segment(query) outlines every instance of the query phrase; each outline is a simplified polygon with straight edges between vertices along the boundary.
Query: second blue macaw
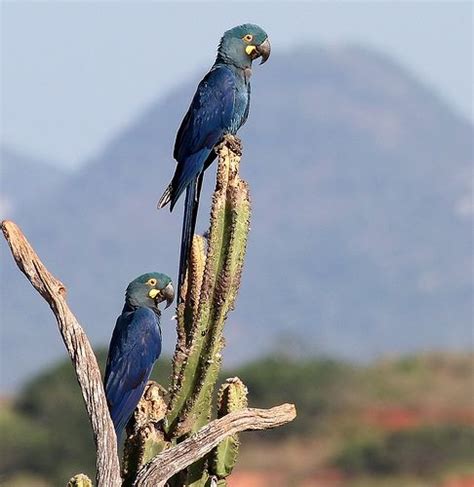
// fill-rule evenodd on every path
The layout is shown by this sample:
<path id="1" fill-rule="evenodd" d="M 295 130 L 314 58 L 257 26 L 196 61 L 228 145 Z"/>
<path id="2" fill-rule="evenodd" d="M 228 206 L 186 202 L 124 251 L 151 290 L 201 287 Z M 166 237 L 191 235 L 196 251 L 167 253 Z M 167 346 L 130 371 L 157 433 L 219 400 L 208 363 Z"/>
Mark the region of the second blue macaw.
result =
<path id="1" fill-rule="evenodd" d="M 119 441 L 125 428 L 143 393 L 154 364 L 161 352 L 162 345 L 159 303 L 166 300 L 168 308 L 174 298 L 174 290 L 169 277 L 160 273 L 147 273 L 137 278 L 129 284 L 126 291 L 125 304 L 121 314 L 118 318 L 115 326 L 109 348 L 104 381 L 106 396 L 112 421 Z"/>
<path id="2" fill-rule="evenodd" d="M 235 135 L 240 127 L 246 122 L 249 113 L 250 99 L 250 81 L 252 61 L 260 57 L 262 65 L 270 57 L 270 44 L 266 32 L 259 26 L 252 24 L 243 24 L 225 32 L 218 47 L 217 58 L 211 69 L 199 84 L 190 106 L 181 124 L 175 142 L 174 157 L 178 163 L 172 180 L 159 201 L 158 207 L 162 208 L 169 203 L 171 211 L 186 188 L 180 256 L 178 286 L 183 284 L 196 221 L 199 199 L 204 171 L 216 158 L 215 148 L 226 134 Z"/>

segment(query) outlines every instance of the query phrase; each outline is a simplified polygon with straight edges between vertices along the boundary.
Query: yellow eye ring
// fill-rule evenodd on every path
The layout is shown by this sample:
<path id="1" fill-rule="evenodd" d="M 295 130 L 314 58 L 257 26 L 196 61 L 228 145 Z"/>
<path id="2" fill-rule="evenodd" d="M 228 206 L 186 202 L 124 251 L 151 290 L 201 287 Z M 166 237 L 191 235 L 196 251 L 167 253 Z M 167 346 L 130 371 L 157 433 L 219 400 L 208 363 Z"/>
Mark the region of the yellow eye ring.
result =
<path id="1" fill-rule="evenodd" d="M 248 43 L 252 41 L 253 40 L 253 36 L 250 34 L 248 34 L 243 37 L 243 40 Z"/>
<path id="2" fill-rule="evenodd" d="M 148 280 L 146 284 L 150 285 L 151 286 L 155 286 L 157 284 L 157 280 L 154 278 L 152 278 Z"/>

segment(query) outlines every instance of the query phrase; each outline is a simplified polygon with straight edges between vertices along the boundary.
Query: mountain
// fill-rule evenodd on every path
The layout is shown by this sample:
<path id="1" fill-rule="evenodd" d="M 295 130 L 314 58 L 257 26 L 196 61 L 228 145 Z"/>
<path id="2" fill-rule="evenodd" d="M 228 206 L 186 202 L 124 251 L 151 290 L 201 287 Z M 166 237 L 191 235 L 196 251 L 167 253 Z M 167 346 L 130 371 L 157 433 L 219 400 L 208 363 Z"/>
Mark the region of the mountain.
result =
<path id="1" fill-rule="evenodd" d="M 67 178 L 67 173 L 57 166 L 45 161 L 31 158 L 18 153 L 11 149 L 1 145 L 0 150 L 0 179 L 1 183 L 0 190 L 0 218 L 11 217 L 18 213 L 21 206 L 25 206 L 39 200 L 46 194 L 57 188 Z"/>
<path id="2" fill-rule="evenodd" d="M 382 354 L 430 348 L 462 348 L 469 345 L 472 303 L 472 208 L 470 196 L 473 127 L 396 62 L 379 53 L 356 47 L 321 48 L 315 47 L 274 54 L 266 66 L 254 68 L 251 116 L 241 135 L 245 149 L 240 171 L 250 184 L 253 203 L 252 227 L 241 291 L 236 308 L 227 321 L 226 361 L 235 363 L 263 353 L 272 348 L 330 354 L 363 361 Z M 156 202 L 175 170 L 171 155 L 176 129 L 194 91 L 198 77 L 158 101 L 112 140 L 97 158 L 88 162 L 56 191 L 15 217 L 47 265 L 68 287 L 69 302 L 95 344 L 106 344 L 121 308 L 126 283 L 144 271 L 157 270 L 176 276 L 182 206 L 172 213 L 156 210 Z M 5 324 L 3 328 L 3 380 L 11 388 L 39 366 L 63 353 L 51 313 L 14 268 L 2 245 Z M 214 171 L 208 170 L 198 230 L 205 231 Z M 174 322 L 164 313 L 162 326 L 167 351 L 174 348 Z"/>

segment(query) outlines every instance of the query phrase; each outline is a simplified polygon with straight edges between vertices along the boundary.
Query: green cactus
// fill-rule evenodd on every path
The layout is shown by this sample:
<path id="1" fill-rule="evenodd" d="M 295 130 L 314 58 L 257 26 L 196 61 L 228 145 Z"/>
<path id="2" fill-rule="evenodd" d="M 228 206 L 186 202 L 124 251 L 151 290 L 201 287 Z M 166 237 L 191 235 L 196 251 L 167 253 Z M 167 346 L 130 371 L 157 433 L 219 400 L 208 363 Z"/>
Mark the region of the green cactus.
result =
<path id="1" fill-rule="evenodd" d="M 181 292 L 183 302 L 178 306 L 177 317 L 178 341 L 173 362 L 173 375 L 167 414 L 164 423 L 164 430 L 169 441 L 175 442 L 198 430 L 210 421 L 213 395 L 221 363 L 221 352 L 224 345 L 223 328 L 228 312 L 233 309 L 239 287 L 250 222 L 250 204 L 248 188 L 238 175 L 240 156 L 235 149 L 235 138 L 229 137 L 218 148 L 219 158 L 216 187 L 213 197 L 209 231 L 206 241 L 201 237 L 194 237 L 186 281 Z M 208 478 L 207 469 L 207 458 L 193 464 L 179 479 L 174 479 L 174 485 L 204 486 Z"/>
<path id="2" fill-rule="evenodd" d="M 232 435 L 220 443 L 209 455 L 209 474 L 214 477 L 218 485 L 226 485 L 225 480 L 231 473 L 236 463 L 238 454 L 239 444 L 238 435 Z M 246 387 L 238 377 L 227 379 L 220 389 L 218 395 L 218 410 L 217 415 L 219 419 L 229 413 L 248 407 L 247 397 L 248 391 Z"/>
<path id="3" fill-rule="evenodd" d="M 164 397 L 166 393 L 165 389 L 154 381 L 149 381 L 146 387 L 142 397 L 126 429 L 127 436 L 124 447 L 122 474 L 124 487 L 131 486 L 140 467 L 146 463 L 168 446 L 161 431 L 154 426 L 164 418 L 167 407 Z"/>
<path id="4" fill-rule="evenodd" d="M 223 346 L 223 326 L 228 311 L 232 309 L 238 290 L 249 228 L 250 212 L 250 205 L 247 186 L 238 176 L 240 156 L 232 152 L 225 142 L 219 147 L 219 159 L 217 181 L 212 203 L 210 228 L 207 240 L 207 252 L 204 258 L 202 240 L 194 238 L 191 261 L 184 290 L 185 302 L 180 304 L 178 311 L 178 344 L 175 356 L 171 394 L 165 428 L 170 438 L 177 438 L 197 430 L 209 421 L 211 398 L 221 360 L 220 352 Z"/>

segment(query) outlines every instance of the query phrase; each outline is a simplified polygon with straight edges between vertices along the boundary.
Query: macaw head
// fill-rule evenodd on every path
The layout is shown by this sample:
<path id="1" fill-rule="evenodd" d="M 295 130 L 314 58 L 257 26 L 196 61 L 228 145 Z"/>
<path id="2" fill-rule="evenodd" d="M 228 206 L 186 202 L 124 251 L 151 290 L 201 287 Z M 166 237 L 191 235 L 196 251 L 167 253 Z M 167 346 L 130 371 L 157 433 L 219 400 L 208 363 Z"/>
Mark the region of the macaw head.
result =
<path id="1" fill-rule="evenodd" d="M 167 303 L 166 308 L 170 306 L 174 298 L 174 290 L 170 279 L 167 275 L 160 273 L 153 272 L 144 274 L 138 277 L 129 284 L 126 291 L 126 304 L 133 308 L 140 307 L 147 307 L 158 311 L 158 304 L 166 300 Z"/>
<path id="2" fill-rule="evenodd" d="M 239 68 L 247 68 L 251 66 L 253 60 L 261 57 L 261 64 L 267 61 L 270 55 L 271 48 L 267 33 L 260 27 L 254 24 L 244 24 L 233 28 L 225 32 L 219 44 L 218 51 L 217 60 L 225 63 L 232 64 Z"/>

